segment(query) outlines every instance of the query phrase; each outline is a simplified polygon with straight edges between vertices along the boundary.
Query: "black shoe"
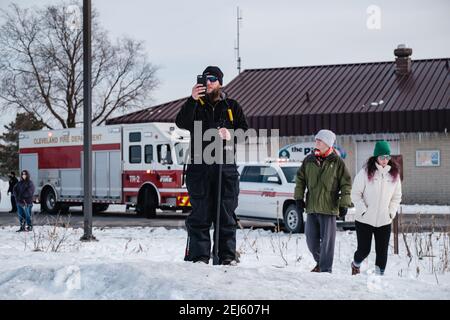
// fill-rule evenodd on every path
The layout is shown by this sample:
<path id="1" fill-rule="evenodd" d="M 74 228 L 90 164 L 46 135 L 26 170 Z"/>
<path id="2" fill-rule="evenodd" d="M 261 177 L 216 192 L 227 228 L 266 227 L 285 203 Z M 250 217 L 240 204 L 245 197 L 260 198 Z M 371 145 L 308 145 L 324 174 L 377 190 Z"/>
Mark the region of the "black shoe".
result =
<path id="1" fill-rule="evenodd" d="M 310 271 L 313 272 L 320 272 L 320 269 L 319 265 L 317 265 Z"/>
<path id="2" fill-rule="evenodd" d="M 26 231 L 32 231 L 33 229 L 33 227 L 31 226 L 27 226 Z"/>
<path id="3" fill-rule="evenodd" d="M 193 262 L 196 263 L 200 263 L 209 264 L 209 258 L 207 257 L 201 257 L 193 259 Z"/>
<path id="4" fill-rule="evenodd" d="M 351 263 L 352 275 L 355 275 L 360 274 L 360 267 L 357 267 L 353 262 Z"/>
<path id="5" fill-rule="evenodd" d="M 24 227 L 20 227 L 20 229 L 15 232 L 22 232 L 26 231 Z"/>
<path id="6" fill-rule="evenodd" d="M 225 265 L 236 266 L 238 262 L 235 259 L 227 258 L 225 259 L 221 262 L 221 265 Z"/>

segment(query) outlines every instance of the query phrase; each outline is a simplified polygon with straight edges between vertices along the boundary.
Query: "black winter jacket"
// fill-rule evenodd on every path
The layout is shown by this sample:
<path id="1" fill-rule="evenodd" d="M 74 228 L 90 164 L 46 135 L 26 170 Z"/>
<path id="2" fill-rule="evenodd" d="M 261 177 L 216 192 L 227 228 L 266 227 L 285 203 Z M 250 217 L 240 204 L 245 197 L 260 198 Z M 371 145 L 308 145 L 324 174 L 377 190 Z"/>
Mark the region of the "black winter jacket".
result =
<path id="1" fill-rule="evenodd" d="M 245 116 L 241 107 L 236 100 L 227 98 L 222 94 L 221 99 L 214 102 L 209 101 L 204 97 L 202 98 L 205 103 L 204 105 L 190 97 L 187 100 L 181 108 L 176 117 L 176 125 L 180 128 L 185 129 L 190 131 L 191 145 L 191 163 L 193 163 L 195 147 L 194 134 L 194 121 L 201 121 L 202 125 L 202 136 L 207 129 L 211 129 L 224 128 L 238 130 L 236 129 L 248 130 L 248 125 Z M 202 152 L 211 141 L 203 141 L 201 150 Z M 230 108 L 232 113 L 232 121 L 227 110 L 227 109 Z"/>
<path id="2" fill-rule="evenodd" d="M 10 192 L 12 193 L 15 186 L 18 182 L 18 179 L 14 176 L 9 179 L 9 187 L 7 192 L 10 193 Z"/>
<path id="3" fill-rule="evenodd" d="M 23 205 L 24 203 L 28 204 L 32 204 L 33 202 L 33 197 L 35 189 L 33 182 L 30 179 L 29 181 L 21 180 L 15 186 L 13 190 L 13 193 L 16 199 L 17 204 L 19 205 Z"/>

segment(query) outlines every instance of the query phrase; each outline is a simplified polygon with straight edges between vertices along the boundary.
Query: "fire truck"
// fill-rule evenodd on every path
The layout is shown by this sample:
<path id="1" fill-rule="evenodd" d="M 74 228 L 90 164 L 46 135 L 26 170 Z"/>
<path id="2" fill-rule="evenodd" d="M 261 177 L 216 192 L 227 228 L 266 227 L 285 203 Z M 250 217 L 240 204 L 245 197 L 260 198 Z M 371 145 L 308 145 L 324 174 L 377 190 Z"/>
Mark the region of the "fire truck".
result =
<path id="1" fill-rule="evenodd" d="M 190 137 L 188 131 L 180 129 L 173 123 L 139 123 L 96 127 L 92 128 L 92 183 L 93 211 L 98 212 L 106 210 L 110 204 L 124 204 L 135 208 L 137 213 L 149 218 L 155 217 L 156 209 L 189 211 L 190 206 L 188 194 L 183 179 L 183 166 L 187 160 Z M 21 132 L 19 136 L 19 162 L 20 170 L 28 170 L 36 188 L 34 201 L 41 204 L 41 210 L 51 213 L 66 211 L 72 206 L 81 206 L 83 201 L 83 128 L 71 128 L 58 130 Z"/>

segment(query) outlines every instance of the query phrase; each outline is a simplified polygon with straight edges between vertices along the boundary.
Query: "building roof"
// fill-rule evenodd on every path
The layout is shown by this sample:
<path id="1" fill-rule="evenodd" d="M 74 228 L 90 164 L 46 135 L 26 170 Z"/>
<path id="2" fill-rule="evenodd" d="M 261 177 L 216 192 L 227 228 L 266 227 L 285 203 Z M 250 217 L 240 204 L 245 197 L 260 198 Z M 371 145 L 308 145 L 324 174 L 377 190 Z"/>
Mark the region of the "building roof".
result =
<path id="1" fill-rule="evenodd" d="M 413 60 L 410 73 L 404 76 L 395 72 L 396 62 L 380 62 L 277 68 L 255 69 L 245 70 L 223 88 L 229 97 L 237 100 L 242 107 L 249 123 L 250 127 L 257 129 L 280 129 L 280 136 L 312 135 L 324 127 L 340 134 L 388 133 L 407 132 L 441 132 L 450 128 L 450 95 L 449 58 L 437 59 Z M 107 124 L 149 122 L 174 122 L 177 113 L 187 97 L 108 120 Z"/>

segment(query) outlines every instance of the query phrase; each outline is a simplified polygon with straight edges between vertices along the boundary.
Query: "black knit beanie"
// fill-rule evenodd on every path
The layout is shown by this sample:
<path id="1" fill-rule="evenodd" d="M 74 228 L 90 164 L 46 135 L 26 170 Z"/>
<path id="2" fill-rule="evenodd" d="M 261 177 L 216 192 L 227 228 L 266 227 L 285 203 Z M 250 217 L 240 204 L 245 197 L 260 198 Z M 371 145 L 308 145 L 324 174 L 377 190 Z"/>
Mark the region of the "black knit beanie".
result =
<path id="1" fill-rule="evenodd" d="M 203 71 L 203 75 L 213 75 L 217 77 L 221 86 L 223 83 L 223 73 L 220 69 L 219 67 L 215 66 L 209 66 Z"/>

